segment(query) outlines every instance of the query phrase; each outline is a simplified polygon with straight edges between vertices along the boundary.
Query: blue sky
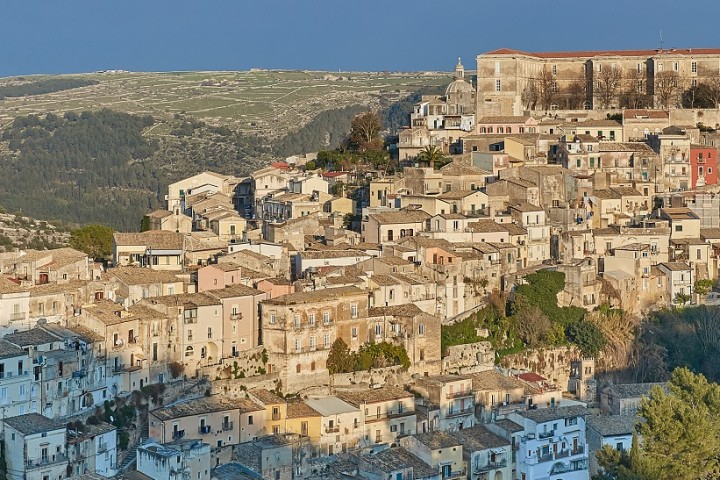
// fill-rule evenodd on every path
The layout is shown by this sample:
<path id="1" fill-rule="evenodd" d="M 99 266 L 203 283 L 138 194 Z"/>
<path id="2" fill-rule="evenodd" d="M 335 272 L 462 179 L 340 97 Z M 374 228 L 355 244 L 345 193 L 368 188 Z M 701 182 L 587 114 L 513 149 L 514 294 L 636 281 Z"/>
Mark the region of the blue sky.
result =
<path id="1" fill-rule="evenodd" d="M 458 55 L 470 69 L 476 54 L 501 47 L 533 51 L 561 50 L 658 48 L 661 28 L 666 47 L 720 47 L 716 23 L 720 15 L 720 2 L 714 0 L 683 2 L 632 0 L 579 1 L 477 0 L 433 1 L 353 0 L 15 0 L 3 2 L 0 18 L 0 76 L 42 73 L 74 73 L 113 68 L 137 71 L 206 70 L 244 70 L 252 67 L 331 70 L 451 70 Z"/>

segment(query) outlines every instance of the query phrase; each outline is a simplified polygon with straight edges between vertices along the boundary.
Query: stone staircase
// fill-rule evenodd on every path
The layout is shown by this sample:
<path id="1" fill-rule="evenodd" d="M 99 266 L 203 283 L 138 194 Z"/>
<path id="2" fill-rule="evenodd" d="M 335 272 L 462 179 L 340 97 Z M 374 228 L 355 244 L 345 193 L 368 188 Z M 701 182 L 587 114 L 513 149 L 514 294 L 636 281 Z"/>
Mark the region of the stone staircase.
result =
<path id="1" fill-rule="evenodd" d="M 148 441 L 149 435 L 149 427 L 148 422 L 143 422 L 139 439 L 131 448 L 130 451 L 124 459 L 119 468 L 119 472 L 124 472 L 128 470 L 132 466 L 136 463 L 137 455 L 137 451 L 138 447 L 144 444 Z"/>

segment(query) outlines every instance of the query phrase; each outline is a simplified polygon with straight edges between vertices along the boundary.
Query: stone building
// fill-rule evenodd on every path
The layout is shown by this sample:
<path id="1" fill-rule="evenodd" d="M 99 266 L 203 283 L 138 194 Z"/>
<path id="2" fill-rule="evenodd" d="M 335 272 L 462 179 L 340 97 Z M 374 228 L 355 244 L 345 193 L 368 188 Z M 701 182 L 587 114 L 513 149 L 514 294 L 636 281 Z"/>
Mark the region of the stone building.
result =
<path id="1" fill-rule="evenodd" d="M 533 110 L 630 108 L 669 108 L 677 105 L 683 90 L 707 81 L 719 74 L 720 49 L 665 49 L 609 51 L 547 52 L 528 52 L 504 48 L 477 55 L 477 115 L 521 115 L 524 111 Z"/>

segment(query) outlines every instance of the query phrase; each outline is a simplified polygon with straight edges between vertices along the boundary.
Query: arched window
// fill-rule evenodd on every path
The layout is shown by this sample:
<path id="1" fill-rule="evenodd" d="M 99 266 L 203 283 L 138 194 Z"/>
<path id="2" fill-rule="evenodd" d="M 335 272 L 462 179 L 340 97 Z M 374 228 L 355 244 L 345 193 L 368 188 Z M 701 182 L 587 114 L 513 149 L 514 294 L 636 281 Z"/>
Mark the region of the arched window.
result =
<path id="1" fill-rule="evenodd" d="M 192 356 L 194 353 L 194 348 L 191 346 L 187 346 L 185 350 L 185 356 Z"/>
<path id="2" fill-rule="evenodd" d="M 301 373 L 301 366 L 302 365 L 298 364 L 296 366 L 296 373 Z"/>

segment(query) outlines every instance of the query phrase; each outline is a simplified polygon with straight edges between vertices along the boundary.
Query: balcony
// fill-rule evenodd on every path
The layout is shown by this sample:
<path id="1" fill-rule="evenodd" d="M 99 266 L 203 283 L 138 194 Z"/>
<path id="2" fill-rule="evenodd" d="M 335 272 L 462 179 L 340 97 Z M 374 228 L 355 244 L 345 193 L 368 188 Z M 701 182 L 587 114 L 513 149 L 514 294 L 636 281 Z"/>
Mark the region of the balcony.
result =
<path id="1" fill-rule="evenodd" d="M 507 468 L 507 460 L 499 460 L 501 461 L 489 462 L 484 465 L 476 465 L 475 469 L 475 473 L 482 473 L 487 472 L 498 469 Z"/>
<path id="2" fill-rule="evenodd" d="M 108 446 L 106 443 L 102 443 L 98 445 L 97 453 L 100 454 L 105 452 L 108 450 Z"/>
<path id="3" fill-rule="evenodd" d="M 448 410 L 445 416 L 447 418 L 455 417 L 473 414 L 474 412 L 474 408 L 472 407 L 466 407 L 468 408 L 453 410 Z"/>
<path id="4" fill-rule="evenodd" d="M 26 312 L 14 312 L 16 313 L 11 313 L 9 314 L 9 318 L 11 321 L 16 320 L 24 320 L 26 317 Z"/>
<path id="5" fill-rule="evenodd" d="M 231 313 L 230 318 L 232 320 L 241 320 L 242 318 L 242 314 L 240 313 Z"/>
<path id="6" fill-rule="evenodd" d="M 280 413 L 273 413 L 271 419 L 274 421 L 278 421 L 282 418 L 281 417 Z"/>
<path id="7" fill-rule="evenodd" d="M 446 394 L 446 398 L 449 399 L 461 398 L 466 397 L 470 397 L 474 396 L 474 393 L 471 390 L 467 391 L 451 392 Z"/>
<path id="8" fill-rule="evenodd" d="M 538 438 L 540 439 L 544 439 L 553 437 L 555 433 L 554 430 L 552 430 L 545 432 L 541 432 L 538 434 Z"/>
<path id="9" fill-rule="evenodd" d="M 173 431 L 173 435 L 172 436 L 173 440 L 182 439 L 185 435 L 185 430 L 176 430 L 178 431 Z"/>
<path id="10" fill-rule="evenodd" d="M 447 473 L 443 473 L 442 469 L 440 472 L 442 474 L 441 477 L 444 480 L 456 479 L 465 478 L 467 477 L 466 472 L 465 470 L 455 471 L 451 471 Z"/>
<path id="11" fill-rule="evenodd" d="M 112 372 L 115 373 L 119 373 L 124 371 L 125 367 L 125 365 L 123 364 L 113 365 Z"/>
<path id="12" fill-rule="evenodd" d="M 366 415 L 365 421 L 369 423 L 374 422 L 380 421 L 380 420 L 396 418 L 408 416 L 416 414 L 414 410 L 398 410 L 394 411 L 390 411 L 383 413 L 372 415 Z"/>
<path id="13" fill-rule="evenodd" d="M 212 432 L 212 428 L 208 425 L 204 425 L 206 426 L 199 426 L 198 429 L 198 433 L 202 435 L 211 433 Z"/>
<path id="14" fill-rule="evenodd" d="M 35 468 L 40 468 L 48 466 L 59 463 L 67 462 L 68 458 L 64 453 L 59 453 L 35 459 L 27 459 L 26 465 L 28 469 Z"/>
<path id="15" fill-rule="evenodd" d="M 326 427 L 325 429 L 325 433 L 339 433 L 340 429 L 340 427 L 339 426 L 336 426 L 332 427 Z"/>
<path id="16" fill-rule="evenodd" d="M 228 421 L 230 422 L 224 422 L 222 425 L 222 430 L 225 431 L 232 431 L 234 427 L 234 422 L 232 421 Z"/>

